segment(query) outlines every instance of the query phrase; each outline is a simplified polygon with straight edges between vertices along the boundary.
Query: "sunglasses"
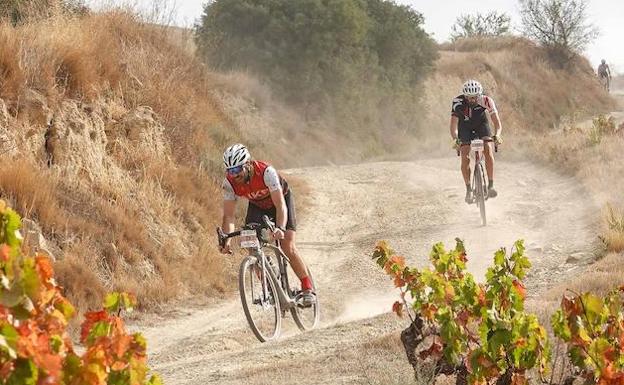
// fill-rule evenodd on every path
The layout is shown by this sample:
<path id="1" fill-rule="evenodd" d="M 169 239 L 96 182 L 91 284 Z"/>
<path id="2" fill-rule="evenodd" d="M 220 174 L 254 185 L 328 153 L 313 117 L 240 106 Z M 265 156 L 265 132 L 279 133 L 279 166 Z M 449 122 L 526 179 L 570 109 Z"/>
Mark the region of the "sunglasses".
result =
<path id="1" fill-rule="evenodd" d="M 227 169 L 227 173 L 230 175 L 236 175 L 242 172 L 243 170 L 243 165 L 242 165 L 234 167 L 228 168 Z"/>

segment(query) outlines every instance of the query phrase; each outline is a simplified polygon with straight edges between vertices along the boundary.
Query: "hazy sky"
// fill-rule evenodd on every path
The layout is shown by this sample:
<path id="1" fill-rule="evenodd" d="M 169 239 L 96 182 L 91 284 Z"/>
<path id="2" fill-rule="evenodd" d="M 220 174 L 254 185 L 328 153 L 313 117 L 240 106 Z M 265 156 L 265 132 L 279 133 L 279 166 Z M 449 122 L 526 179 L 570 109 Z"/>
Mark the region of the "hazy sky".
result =
<path id="1" fill-rule="evenodd" d="M 517 0 L 481 0 L 477 1 L 455 0 L 394 0 L 398 3 L 409 5 L 424 15 L 426 31 L 432 33 L 435 39 L 442 42 L 448 39 L 452 25 L 455 21 L 456 17 L 462 14 L 484 13 L 493 10 L 508 13 L 512 18 L 512 24 L 518 30 L 520 21 Z M 624 72 L 624 46 L 622 37 L 624 33 L 624 0 L 589 0 L 589 20 L 600 28 L 600 35 L 592 45 L 588 47 L 586 53 L 595 68 L 601 59 L 605 58 L 614 71 Z M 149 4 L 160 4 L 164 2 L 175 5 L 176 15 L 177 25 L 192 25 L 202 12 L 205 0 L 183 0 L 171 1 L 163 0 L 157 1 L 133 0 L 134 3 Z M 128 3 L 128 1 L 118 0 L 104 0 L 108 3 Z M 91 0 L 87 3 L 99 2 L 97 0 Z"/>

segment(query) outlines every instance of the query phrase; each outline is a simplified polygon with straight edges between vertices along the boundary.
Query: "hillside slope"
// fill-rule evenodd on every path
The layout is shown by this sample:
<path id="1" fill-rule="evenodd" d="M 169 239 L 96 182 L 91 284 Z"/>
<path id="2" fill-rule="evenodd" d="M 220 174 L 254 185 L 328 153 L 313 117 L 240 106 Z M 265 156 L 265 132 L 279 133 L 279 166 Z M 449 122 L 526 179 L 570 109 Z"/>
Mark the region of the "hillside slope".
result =
<path id="1" fill-rule="evenodd" d="M 0 25 L 0 139 L 0 155 L 10 167 L 0 168 L 0 193 L 29 220 L 30 247 L 41 247 L 56 257 L 58 274 L 71 299 L 82 309 L 99 304 L 105 290 L 128 290 L 137 293 L 143 305 L 153 305 L 181 296 L 212 295 L 232 284 L 232 277 L 215 251 L 213 229 L 220 216 L 221 151 L 230 143 L 242 141 L 251 147 L 256 158 L 268 159 L 279 167 L 358 162 L 382 154 L 405 157 L 448 154 L 447 129 L 448 105 L 465 77 L 479 77 L 498 102 L 507 132 L 520 138 L 529 126 L 532 132 L 548 131 L 560 116 L 577 111 L 591 112 L 609 105 L 609 99 L 596 88 L 585 67 L 571 74 L 553 72 L 541 58 L 539 49 L 521 40 L 456 47 L 442 53 L 436 74 L 429 78 L 423 91 L 425 129 L 415 139 L 404 131 L 380 126 L 377 136 L 361 136 L 330 125 L 331 118 L 310 124 L 275 99 L 265 85 L 245 73 L 222 74 L 208 71 L 185 42 L 184 33 L 142 23 L 134 14 L 109 12 L 77 18 L 55 17 L 17 26 Z"/>
<path id="2" fill-rule="evenodd" d="M 56 16 L 15 26 L 0 23 L 0 155 L 5 163 L 13 166 L 0 169 L 0 194 L 26 217 L 31 247 L 41 248 L 55 256 L 59 278 L 73 302 L 81 309 L 99 305 L 105 290 L 128 290 L 136 293 L 145 307 L 182 296 L 213 295 L 231 283 L 228 274 L 224 272 L 223 260 L 216 252 L 213 230 L 220 218 L 221 153 L 226 146 L 241 141 L 248 145 L 256 158 L 268 160 L 279 167 L 362 160 L 378 144 L 326 124 L 307 125 L 298 114 L 274 100 L 266 86 L 245 73 L 222 74 L 210 71 L 194 54 L 183 31 L 146 24 L 131 13 L 113 11 L 79 17 Z"/>
<path id="3" fill-rule="evenodd" d="M 261 134 L 282 137 L 247 96 L 231 85 L 237 84 L 226 76 L 210 73 L 188 50 L 169 39 L 168 30 L 141 23 L 133 14 L 111 12 L 79 18 L 55 17 L 18 26 L 0 25 L 0 66 L 2 70 L 0 94 L 0 150 L 5 166 L 0 171 L 0 194 L 30 220 L 31 245 L 41 246 L 55 256 L 60 280 L 79 309 L 99 304 L 106 290 L 128 290 L 137 293 L 143 304 L 158 303 L 178 295 L 206 293 L 224 288 L 221 259 L 215 255 L 212 231 L 217 220 L 222 149 L 229 143 L 242 140 L 253 130 L 260 132 L 252 146 L 264 155 Z M 38 226 L 46 240 L 46 245 L 40 245 Z"/>

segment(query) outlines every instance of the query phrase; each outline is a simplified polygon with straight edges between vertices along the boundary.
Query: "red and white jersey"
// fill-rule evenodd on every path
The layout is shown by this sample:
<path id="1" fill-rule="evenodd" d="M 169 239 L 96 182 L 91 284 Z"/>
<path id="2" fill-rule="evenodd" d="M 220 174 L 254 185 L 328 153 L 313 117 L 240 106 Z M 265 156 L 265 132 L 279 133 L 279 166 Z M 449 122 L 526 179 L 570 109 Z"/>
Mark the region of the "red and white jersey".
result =
<path id="1" fill-rule="evenodd" d="M 243 197 L 249 200 L 249 202 L 257 206 L 262 209 L 270 209 L 274 207 L 270 194 L 275 191 L 282 190 L 285 196 L 288 192 L 288 183 L 277 172 L 275 168 L 262 161 L 252 161 L 253 174 L 247 183 L 237 184 L 232 176 L 227 175 L 223 182 L 224 200 L 235 200 L 239 197 Z"/>

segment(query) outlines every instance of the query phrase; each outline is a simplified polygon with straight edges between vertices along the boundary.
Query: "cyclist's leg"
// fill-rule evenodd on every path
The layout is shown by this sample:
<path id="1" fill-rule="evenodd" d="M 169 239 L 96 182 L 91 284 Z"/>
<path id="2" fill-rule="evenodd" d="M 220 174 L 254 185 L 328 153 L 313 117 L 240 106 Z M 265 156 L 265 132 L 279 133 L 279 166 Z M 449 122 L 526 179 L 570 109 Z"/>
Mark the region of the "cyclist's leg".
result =
<path id="1" fill-rule="evenodd" d="M 600 81 L 601 85 L 604 89 L 608 91 L 609 84 L 609 80 L 607 76 L 602 74 L 600 76 Z"/>
<path id="2" fill-rule="evenodd" d="M 484 143 L 484 156 L 486 165 L 486 169 L 488 176 L 489 180 L 492 181 L 494 176 L 494 158 L 492 141 L 492 134 L 490 125 L 487 123 L 480 126 L 477 130 L 477 136 L 481 139 L 485 141 L 491 141 Z"/>
<path id="3" fill-rule="evenodd" d="M 262 219 L 264 215 L 269 215 L 270 218 L 272 214 L 274 219 L 275 213 L 271 214 L 268 210 L 264 210 L 253 204 L 249 201 L 245 220 L 245 224 L 254 223 L 262 224 Z M 249 250 L 249 254 L 253 254 L 251 250 Z"/>
<path id="4" fill-rule="evenodd" d="M 466 186 L 470 186 L 470 160 L 469 156 L 470 152 L 470 146 L 460 146 L 461 166 L 461 170 L 464 181 Z M 458 130 L 458 136 L 462 145 L 466 144 L 470 144 L 471 140 L 475 138 L 474 134 L 471 130 L 461 126 Z"/>
<path id="5" fill-rule="evenodd" d="M 254 223 L 262 223 L 262 215 L 265 215 L 264 210 L 261 209 L 257 206 L 250 202 L 249 201 L 245 220 L 245 224 Z"/>
<path id="6" fill-rule="evenodd" d="M 460 167 L 466 188 L 465 201 L 467 203 L 472 203 L 471 179 L 470 164 L 470 141 L 475 138 L 473 130 L 467 128 L 460 125 L 458 132 L 458 136 L 462 145 L 460 147 L 461 165 Z"/>
<path id="7" fill-rule="evenodd" d="M 308 276 L 306 266 L 296 246 L 296 214 L 293 193 L 291 189 L 285 196 L 285 200 L 287 209 L 287 220 L 285 236 L 281 243 L 282 248 L 287 257 L 289 258 L 292 269 L 301 281 L 304 289 L 311 289 L 311 285 L 307 287 L 309 283 L 305 278 Z"/>
<path id="8" fill-rule="evenodd" d="M 486 169 L 489 181 L 493 181 L 494 177 L 494 156 L 492 146 L 492 142 L 485 142 L 484 145 L 484 154 L 486 166 Z M 485 141 L 486 140 L 491 140 L 491 136 L 485 136 L 481 138 Z"/>
<path id="9" fill-rule="evenodd" d="M 498 194 L 494 188 L 494 155 L 493 146 L 492 142 L 484 142 L 484 155 L 486 168 L 486 172 L 488 177 L 488 193 L 489 197 L 494 197 Z M 489 124 L 485 124 L 479 128 L 477 135 L 484 140 L 491 140 L 492 133 L 491 132 L 491 128 Z"/>

